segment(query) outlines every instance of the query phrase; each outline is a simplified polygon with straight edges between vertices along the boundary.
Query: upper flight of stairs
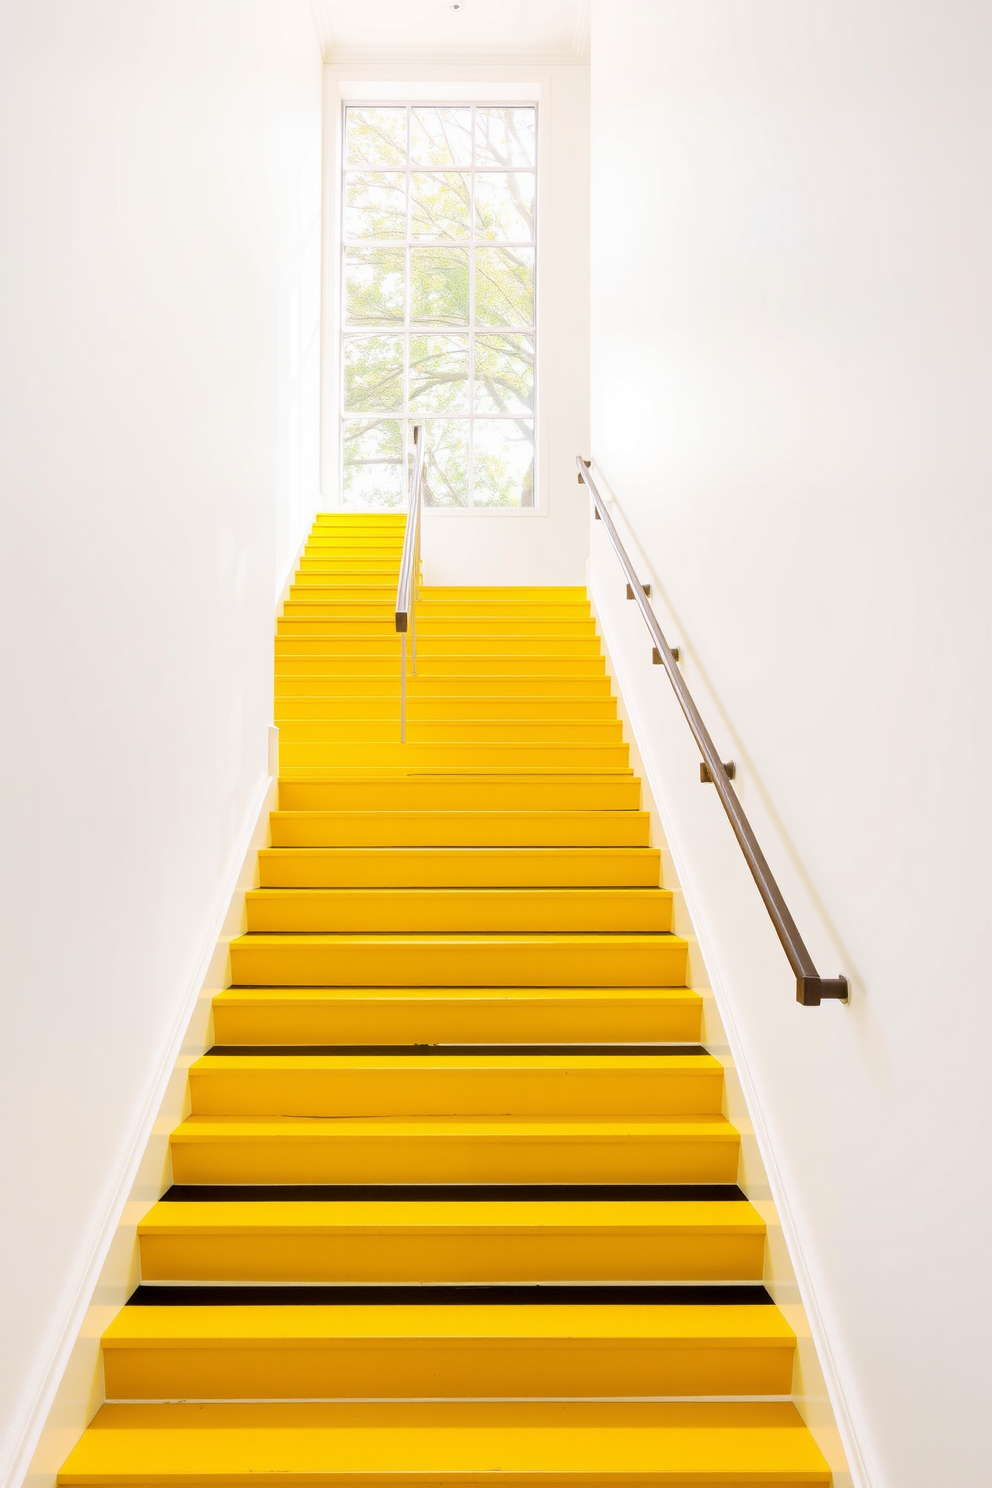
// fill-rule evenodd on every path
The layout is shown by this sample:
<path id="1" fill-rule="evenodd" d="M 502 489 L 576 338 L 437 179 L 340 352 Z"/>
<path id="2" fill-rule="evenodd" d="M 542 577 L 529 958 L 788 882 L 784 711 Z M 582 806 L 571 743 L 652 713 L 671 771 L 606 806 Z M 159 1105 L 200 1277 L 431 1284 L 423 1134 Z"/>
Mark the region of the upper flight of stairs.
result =
<path id="1" fill-rule="evenodd" d="M 276 635 L 276 720 L 280 729 L 280 802 L 247 905 L 247 931 L 231 944 L 232 985 L 214 1000 L 214 1046 L 190 1070 L 191 1113 L 172 1135 L 173 1185 L 138 1226 L 142 1284 L 103 1336 L 107 1401 L 61 1471 L 61 1484 L 139 1485 L 356 1484 L 471 1484 L 493 1476 L 523 1484 L 827 1485 L 831 1474 L 791 1400 L 796 1338 L 763 1286 L 765 1224 L 737 1186 L 739 1136 L 723 1113 L 723 1066 L 700 1046 L 701 1000 L 687 985 L 687 944 L 676 935 L 586 595 L 581 589 L 423 589 L 417 615 L 417 674 L 408 678 L 408 743 L 399 744 L 399 644 L 393 618 L 403 516 L 319 516 Z"/>

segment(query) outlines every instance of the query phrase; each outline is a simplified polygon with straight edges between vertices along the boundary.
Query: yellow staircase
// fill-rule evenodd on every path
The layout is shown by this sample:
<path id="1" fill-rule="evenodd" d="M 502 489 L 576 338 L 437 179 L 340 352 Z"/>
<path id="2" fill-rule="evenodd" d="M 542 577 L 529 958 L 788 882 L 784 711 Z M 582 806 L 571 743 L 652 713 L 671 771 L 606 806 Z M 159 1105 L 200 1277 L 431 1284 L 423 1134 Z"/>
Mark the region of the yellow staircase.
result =
<path id="1" fill-rule="evenodd" d="M 723 1114 L 723 1066 L 699 1046 L 701 999 L 686 986 L 687 946 L 671 929 L 671 914 L 586 596 L 581 589 L 424 589 L 418 611 L 418 674 L 410 677 L 407 743 L 399 743 L 399 645 L 393 613 L 405 518 L 391 514 L 318 517 L 277 631 L 276 720 L 280 728 L 280 796 L 243 935 L 231 944 L 232 986 L 215 998 L 215 1045 L 190 1071 L 191 1113 L 171 1137 L 174 1185 L 139 1225 L 142 1284 L 103 1336 L 107 1400 L 60 1473 L 61 1484 L 171 1485 L 475 1483 L 495 1475 L 514 1484 L 827 1485 L 828 1468 L 790 1399 L 796 1338 L 762 1286 L 765 1226 L 736 1184 L 739 1136 Z"/>

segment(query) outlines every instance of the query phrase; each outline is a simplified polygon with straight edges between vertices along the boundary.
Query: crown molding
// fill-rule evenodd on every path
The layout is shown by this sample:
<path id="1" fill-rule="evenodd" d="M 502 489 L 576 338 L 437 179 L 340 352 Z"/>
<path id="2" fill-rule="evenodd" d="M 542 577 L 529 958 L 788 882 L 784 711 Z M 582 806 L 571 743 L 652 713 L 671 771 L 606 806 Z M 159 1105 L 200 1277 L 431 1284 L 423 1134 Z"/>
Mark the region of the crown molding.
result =
<path id="1" fill-rule="evenodd" d="M 320 0 L 310 0 L 310 9 L 316 37 L 322 59 L 327 62 L 332 46 L 332 37 L 325 10 Z"/>
<path id="2" fill-rule="evenodd" d="M 572 47 L 575 63 L 582 65 L 588 65 L 591 22 L 591 0 L 581 0 L 574 33 Z"/>
<path id="3" fill-rule="evenodd" d="M 494 48 L 453 48 L 433 46 L 387 45 L 372 49 L 331 46 L 323 52 L 325 62 L 331 66 L 422 65 L 434 67 L 470 66 L 474 67 L 499 65 L 537 68 L 541 67 L 585 65 L 586 57 L 576 53 L 574 46 L 548 49 L 536 49 L 524 47 Z"/>

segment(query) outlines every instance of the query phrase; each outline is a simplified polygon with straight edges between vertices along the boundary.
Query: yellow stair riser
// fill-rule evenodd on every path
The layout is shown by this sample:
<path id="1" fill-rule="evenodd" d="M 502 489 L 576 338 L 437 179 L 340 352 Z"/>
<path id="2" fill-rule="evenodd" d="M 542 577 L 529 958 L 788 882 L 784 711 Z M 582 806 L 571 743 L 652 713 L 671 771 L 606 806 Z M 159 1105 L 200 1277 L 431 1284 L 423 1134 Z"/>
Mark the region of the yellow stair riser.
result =
<path id="1" fill-rule="evenodd" d="M 393 533 L 404 534 L 408 517 L 404 509 L 388 512 L 332 512 L 315 514 L 310 533 L 327 532 L 342 534 L 360 531 L 368 531 L 383 535 Z"/>
<path id="2" fill-rule="evenodd" d="M 362 565 L 399 567 L 404 546 L 402 538 L 396 538 L 356 535 L 347 541 L 335 540 L 320 536 L 310 537 L 300 558 L 304 562 L 349 562 Z"/>
<path id="3" fill-rule="evenodd" d="M 413 989 L 245 989 L 229 988 L 213 999 L 214 1035 L 218 1044 L 350 1045 L 440 1043 L 458 1044 L 656 1042 L 699 1042 L 702 999 L 690 989 Z"/>
<path id="4" fill-rule="evenodd" d="M 591 607 L 588 600 L 570 602 L 499 598 L 484 599 L 478 597 L 440 598 L 435 590 L 421 587 L 416 602 L 416 620 L 418 625 L 429 620 L 452 618 L 466 619 L 481 618 L 542 622 L 560 620 L 566 623 L 591 622 Z M 336 614 L 339 607 L 354 604 L 360 613 L 368 614 L 380 607 L 385 608 L 391 620 L 395 614 L 396 584 L 385 581 L 365 581 L 353 586 L 355 600 L 342 593 L 340 584 L 317 575 L 310 571 L 304 584 L 293 580 L 286 603 L 308 613 L 314 605 L 328 604 Z"/>
<path id="5" fill-rule="evenodd" d="M 524 890 L 532 888 L 658 888 L 660 873 L 660 850 L 647 848 L 631 849 L 597 847 L 593 849 L 522 848 L 514 850 L 494 848 L 405 848 L 363 847 L 350 849 L 273 847 L 259 852 L 260 885 L 264 888 L 384 888 L 423 889 L 452 887 Z"/>
<path id="6" fill-rule="evenodd" d="M 675 1183 L 682 1182 L 731 1183 L 737 1181 L 740 1138 L 726 1118 L 712 1114 L 648 1121 L 598 1119 L 548 1122 L 507 1118 L 309 1118 L 274 1117 L 270 1119 L 191 1116 L 171 1135 L 174 1182 L 195 1184 L 448 1183 Z"/>
<path id="7" fill-rule="evenodd" d="M 147 1488 L 153 1484 L 200 1488 L 257 1488 L 258 1481 L 299 1485 L 390 1485 L 396 1488 L 475 1484 L 496 1479 L 509 1488 L 560 1488 L 644 1484 L 667 1488 L 828 1488 L 831 1472 L 792 1403 L 752 1402 L 582 1402 L 492 1402 L 328 1404 L 262 1403 L 223 1405 L 104 1405 L 58 1477 L 63 1488 Z"/>
<path id="8" fill-rule="evenodd" d="M 452 680 L 468 675 L 473 692 L 478 682 L 490 677 L 501 692 L 510 678 L 513 691 L 519 679 L 532 678 L 542 685 L 558 683 L 558 692 L 588 679 L 609 686 L 603 656 L 527 655 L 425 655 L 418 653 L 417 680 L 409 679 L 411 695 L 419 685 L 428 690 L 432 682 L 443 681 L 445 686 L 465 684 Z M 322 639 L 280 641 L 277 637 L 275 667 L 277 689 L 281 677 L 335 674 L 346 687 L 354 677 L 389 677 L 391 686 L 399 687 L 400 656 L 398 640 L 393 652 L 351 656 L 325 654 L 325 643 Z"/>
<path id="9" fill-rule="evenodd" d="M 606 694 L 550 697 L 536 695 L 500 696 L 460 693 L 442 694 L 435 685 L 432 696 L 421 687 L 407 697 L 407 718 L 411 725 L 421 725 L 427 721 L 530 720 L 576 723 L 591 721 L 615 721 L 617 712 L 616 699 Z M 275 702 L 275 720 L 278 725 L 297 720 L 386 720 L 396 725 L 400 716 L 398 686 L 385 696 L 341 695 L 321 695 L 277 696 Z"/>
<path id="10" fill-rule="evenodd" d="M 334 1399 L 555 1397 L 786 1394 L 791 1389 L 795 1343 L 792 1332 L 773 1328 L 754 1314 L 775 1313 L 773 1308 L 704 1309 L 724 1315 L 693 1327 L 696 1319 L 661 1316 L 626 1337 L 624 1319 L 576 1320 L 577 1312 L 619 1313 L 622 1309 L 547 1308 L 547 1312 L 570 1315 L 534 1336 L 501 1336 L 511 1319 L 497 1332 L 494 1319 L 478 1319 L 479 1336 L 445 1336 L 441 1329 L 455 1327 L 455 1318 L 439 1323 L 431 1336 L 362 1336 L 356 1309 L 196 1309 L 227 1317 L 187 1319 L 185 1308 L 127 1308 L 121 1315 L 131 1323 L 127 1333 L 108 1330 L 103 1345 L 107 1397 L 114 1399 Z M 300 1337 L 286 1336 L 296 1321 L 292 1313 L 348 1312 L 334 1337 L 329 1319 L 321 1317 Z M 141 1314 L 168 1314 L 172 1326 L 159 1338 L 158 1320 Z M 675 1314 L 691 1309 L 653 1308 L 655 1314 Z M 203 1336 L 213 1322 L 213 1337 Z M 268 1320 L 262 1313 L 284 1314 Z M 730 1316 L 747 1312 L 747 1320 Z"/>
<path id="11" fill-rule="evenodd" d="M 417 631 L 417 661 L 446 657 L 466 658 L 459 670 L 472 671 L 475 658 L 499 656 L 509 658 L 536 656 L 566 659 L 600 659 L 600 640 L 594 635 L 570 634 L 558 629 L 545 634 L 473 631 L 464 626 L 451 632 Z M 399 668 L 402 639 L 388 623 L 374 632 L 370 623 L 362 631 L 356 622 L 343 625 L 311 618 L 299 619 L 283 617 L 277 623 L 276 656 L 297 649 L 303 654 L 316 652 L 330 658 L 390 656 Z"/>
<path id="12" fill-rule="evenodd" d="M 405 744 L 380 742 L 296 743 L 280 740 L 280 764 L 287 767 L 384 766 L 438 770 L 465 768 L 475 771 L 540 768 L 557 771 L 564 769 L 594 773 L 601 769 L 630 767 L 628 744 L 580 744 L 503 742 L 499 743 L 445 742 L 424 743 L 411 740 Z"/>
<path id="13" fill-rule="evenodd" d="M 226 1225 L 214 1234 L 204 1234 L 191 1226 L 186 1232 L 166 1235 L 140 1228 L 141 1277 L 145 1281 L 226 1281 L 292 1283 L 331 1281 L 338 1283 L 533 1283 L 537 1281 L 761 1281 L 764 1252 L 763 1225 L 748 1234 L 687 1229 L 681 1236 L 660 1230 L 633 1234 L 614 1224 L 604 1235 L 551 1229 L 545 1234 L 451 1234 L 403 1229 L 343 1231 L 339 1225 L 322 1235 L 272 1231 L 232 1232 Z"/>
<path id="14" fill-rule="evenodd" d="M 313 779 L 309 781 L 279 779 L 279 807 L 284 810 L 468 811 L 531 810 L 636 811 L 640 805 L 640 781 L 632 775 L 568 775 L 540 777 L 450 777 L 445 779 L 411 776 L 383 779 Z"/>
<path id="15" fill-rule="evenodd" d="M 593 619 L 564 612 L 552 612 L 537 618 L 508 611 L 474 610 L 458 607 L 443 610 L 438 607 L 418 607 L 416 614 L 416 631 L 418 642 L 425 637 L 451 634 L 532 636 L 560 635 L 570 638 L 595 636 L 595 625 Z M 279 633 L 289 633 L 290 624 L 300 624 L 322 632 L 326 627 L 330 633 L 396 634 L 394 593 L 388 600 L 347 600 L 336 597 L 322 598 L 317 595 L 303 599 L 293 596 L 285 602 Z"/>
<path id="16" fill-rule="evenodd" d="M 415 677 L 408 677 L 407 708 L 434 709 L 452 704 L 463 709 L 472 704 L 499 711 L 511 700 L 534 710 L 546 705 L 557 711 L 571 704 L 609 709 L 605 716 L 614 717 L 615 703 L 606 674 L 546 676 L 530 673 L 510 674 L 491 672 L 458 675 L 433 672 L 426 676 L 421 669 Z M 278 710 L 286 702 L 296 708 L 298 699 L 316 700 L 338 710 L 355 700 L 385 710 L 384 716 L 399 716 L 399 667 L 367 673 L 313 671 L 324 659 L 301 658 L 309 670 L 279 672 L 275 680 L 275 705 Z M 299 658 L 285 658 L 284 666 L 294 665 Z"/>
<path id="17" fill-rule="evenodd" d="M 720 1114 L 724 1072 L 697 1055 L 691 1062 L 696 1068 L 587 1069 L 574 1064 L 557 1069 L 472 1068 L 465 1060 L 448 1057 L 449 1068 L 370 1067 L 349 1069 L 331 1056 L 209 1056 L 192 1066 L 190 1085 L 193 1112 L 199 1115 L 375 1116 L 385 1112 L 407 1115 L 524 1115 L 570 1117 L 587 1115 L 646 1116 Z"/>
<path id="18" fill-rule="evenodd" d="M 619 889 L 578 888 L 564 889 L 542 887 L 526 889 L 494 888 L 262 888 L 246 893 L 248 933 L 398 933 L 609 932 L 665 932 L 671 929 L 672 894 L 659 888 Z"/>
<path id="19" fill-rule="evenodd" d="M 488 848 L 569 848 L 647 849 L 650 838 L 650 815 L 641 811 L 480 812 L 476 811 L 412 811 L 270 812 L 271 844 L 278 848 Z"/>
<path id="20" fill-rule="evenodd" d="M 520 936 L 398 937 L 255 935 L 236 937 L 230 944 L 233 984 L 247 986 L 685 986 L 688 946 L 676 936 Z"/>
<path id="21" fill-rule="evenodd" d="M 280 768 L 280 781 L 295 782 L 393 780 L 430 776 L 459 777 L 473 779 L 498 773 L 509 779 L 533 779 L 543 777 L 556 780 L 566 773 L 559 764 L 539 756 L 532 762 L 522 763 L 519 753 L 521 748 L 537 751 L 557 747 L 540 745 L 517 746 L 509 744 L 503 746 L 502 766 L 481 765 L 478 757 L 470 753 L 455 762 L 440 765 L 436 758 L 418 759 L 415 752 L 403 758 L 375 759 L 359 763 L 353 758 L 335 758 L 318 764 L 291 762 Z M 631 765 L 598 764 L 575 773 L 603 778 L 634 778 Z M 469 752 L 474 746 L 463 745 L 459 747 Z M 497 746 L 476 746 L 491 749 Z"/>
<path id="22" fill-rule="evenodd" d="M 408 743 L 511 743 L 618 744 L 624 742 L 620 720 L 519 720 L 511 718 L 506 720 L 487 719 L 407 720 L 406 735 Z M 383 719 L 340 721 L 324 719 L 279 720 L 280 745 L 331 743 L 394 743 L 400 739 L 399 717 L 391 720 Z"/>

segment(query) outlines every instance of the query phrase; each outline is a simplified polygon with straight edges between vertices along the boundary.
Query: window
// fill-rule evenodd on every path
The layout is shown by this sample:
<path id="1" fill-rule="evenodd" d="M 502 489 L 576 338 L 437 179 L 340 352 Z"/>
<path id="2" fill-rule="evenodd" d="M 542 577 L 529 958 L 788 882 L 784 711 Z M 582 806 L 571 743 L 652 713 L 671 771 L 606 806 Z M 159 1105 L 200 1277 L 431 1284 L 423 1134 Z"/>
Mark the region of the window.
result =
<path id="1" fill-rule="evenodd" d="M 418 105 L 349 106 L 345 110 L 343 197 L 341 419 L 342 505 L 349 509 L 396 508 L 405 505 L 413 423 L 422 422 L 425 430 L 424 504 L 448 509 L 535 507 L 535 297 L 536 113 L 535 106 Z"/>

